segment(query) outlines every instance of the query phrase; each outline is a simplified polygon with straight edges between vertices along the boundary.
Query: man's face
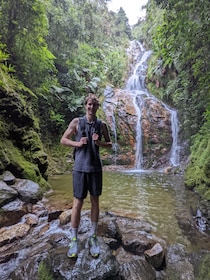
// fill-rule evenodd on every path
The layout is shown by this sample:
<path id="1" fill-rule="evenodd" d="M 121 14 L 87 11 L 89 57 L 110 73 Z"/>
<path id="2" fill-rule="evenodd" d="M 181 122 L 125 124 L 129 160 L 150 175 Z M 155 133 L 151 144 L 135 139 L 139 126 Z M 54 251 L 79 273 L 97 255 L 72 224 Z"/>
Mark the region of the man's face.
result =
<path id="1" fill-rule="evenodd" d="M 97 103 L 93 102 L 92 98 L 91 100 L 90 98 L 85 106 L 86 110 L 87 113 L 88 111 L 88 114 L 93 115 L 95 115 L 99 106 L 98 105 Z"/>

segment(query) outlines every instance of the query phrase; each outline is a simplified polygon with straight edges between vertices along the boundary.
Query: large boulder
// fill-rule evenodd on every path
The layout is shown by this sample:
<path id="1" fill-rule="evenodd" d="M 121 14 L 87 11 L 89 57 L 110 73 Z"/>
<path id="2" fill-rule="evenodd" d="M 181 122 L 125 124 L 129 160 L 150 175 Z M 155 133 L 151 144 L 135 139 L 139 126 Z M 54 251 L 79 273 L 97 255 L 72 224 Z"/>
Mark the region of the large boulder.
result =
<path id="1" fill-rule="evenodd" d="M 35 203 L 40 200 L 43 196 L 43 192 L 41 188 L 38 183 L 34 182 L 30 180 L 23 179 L 21 180 L 17 180 L 17 183 L 13 186 L 17 191 L 22 201 L 29 203 Z"/>
<path id="2" fill-rule="evenodd" d="M 0 181 L 0 207 L 1 207 L 10 202 L 14 200 L 15 200 L 16 197 L 17 199 L 18 193 L 14 188 L 13 188 L 7 185 L 4 181 Z"/>

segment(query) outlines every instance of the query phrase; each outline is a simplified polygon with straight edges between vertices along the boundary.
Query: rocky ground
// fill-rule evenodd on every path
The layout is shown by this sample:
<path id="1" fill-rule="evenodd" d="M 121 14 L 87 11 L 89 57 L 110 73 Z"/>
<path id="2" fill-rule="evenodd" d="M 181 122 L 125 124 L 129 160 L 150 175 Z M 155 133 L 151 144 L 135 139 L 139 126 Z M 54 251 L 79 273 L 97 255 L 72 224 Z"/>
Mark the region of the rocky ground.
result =
<path id="1" fill-rule="evenodd" d="M 41 191 L 39 185 L 31 181 L 17 179 L 10 173 L 6 173 L 0 184 L 0 200 L 1 212 L 0 225 L 0 268 L 1 272 L 0 279 L 4 280 L 49 279 L 79 279 L 83 280 L 100 279 L 114 280 L 129 279 L 151 280 L 156 279 L 195 279 L 208 280 L 210 271 L 207 264 L 210 259 L 210 253 L 209 248 L 198 252 L 189 253 L 182 244 L 167 244 L 165 240 L 153 234 L 154 230 L 149 223 L 142 220 L 124 217 L 108 212 L 100 214 L 98 234 L 101 253 L 97 259 L 92 258 L 89 252 L 89 245 L 88 241 L 90 226 L 90 211 L 83 211 L 79 230 L 80 248 L 78 258 L 71 260 L 67 257 L 68 245 L 70 241 L 70 231 L 71 209 L 51 209 Z M 186 229 L 194 231 L 198 234 L 195 228 L 190 225 L 181 225 Z M 209 244 L 209 236 L 206 236 L 206 244 Z"/>

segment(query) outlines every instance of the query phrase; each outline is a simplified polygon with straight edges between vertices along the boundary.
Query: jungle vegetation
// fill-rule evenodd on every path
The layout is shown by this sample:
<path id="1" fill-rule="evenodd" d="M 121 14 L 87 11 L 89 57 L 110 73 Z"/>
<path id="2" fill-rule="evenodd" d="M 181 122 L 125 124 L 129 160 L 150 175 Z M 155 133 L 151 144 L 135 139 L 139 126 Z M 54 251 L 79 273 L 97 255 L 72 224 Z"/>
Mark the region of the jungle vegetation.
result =
<path id="1" fill-rule="evenodd" d="M 177 109 L 179 113 L 181 143 L 187 143 L 189 162 L 185 175 L 186 186 L 199 191 L 200 195 L 210 200 L 210 65 L 210 39 L 209 24 L 210 4 L 209 0 L 203 0 L 198 3 L 194 0 L 189 1 L 181 0 L 149 0 L 145 8 L 147 13 L 145 18 L 138 21 L 134 27 L 129 26 L 128 19 L 122 7 L 117 13 L 108 10 L 107 4 L 110 0 L 16 0 L 10 1 L 0 0 L 0 99 L 4 93 L 9 93 L 9 101 L 19 100 L 23 112 L 27 111 L 27 116 L 32 116 L 34 131 L 40 136 L 36 138 L 36 143 L 46 151 L 49 156 L 60 152 L 58 146 L 60 136 L 70 121 L 74 116 L 82 113 L 82 101 L 87 92 L 92 91 L 103 99 L 103 91 L 107 84 L 118 88 L 122 87 L 127 76 L 128 64 L 126 49 L 130 40 L 136 39 L 142 42 L 153 51 L 150 61 L 147 76 L 147 84 L 150 92 Z M 15 138 L 20 131 L 20 127 L 25 125 L 25 118 L 20 119 L 16 127 L 18 133 L 14 133 L 14 120 L 0 102 L 0 139 L 2 144 L 9 140 L 13 143 L 18 142 Z M 5 162 L 9 161 L 6 147 L 2 146 L 0 155 L 1 161 L 0 168 L 2 172 Z M 30 153 L 22 148 L 23 157 L 30 159 Z M 30 134 L 30 143 L 29 147 L 33 146 L 33 138 Z"/>

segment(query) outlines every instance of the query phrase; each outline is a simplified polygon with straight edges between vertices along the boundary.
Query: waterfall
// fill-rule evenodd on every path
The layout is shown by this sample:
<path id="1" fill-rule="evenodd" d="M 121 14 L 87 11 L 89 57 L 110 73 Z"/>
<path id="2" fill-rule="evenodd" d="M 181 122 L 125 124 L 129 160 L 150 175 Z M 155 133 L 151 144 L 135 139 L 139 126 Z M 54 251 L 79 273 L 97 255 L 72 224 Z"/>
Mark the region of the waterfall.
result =
<path id="1" fill-rule="evenodd" d="M 143 164 L 142 143 L 142 139 L 141 116 L 141 110 L 143 106 L 144 102 L 144 98 L 149 96 L 149 97 L 158 100 L 148 92 L 145 85 L 146 72 L 147 68 L 147 63 L 148 59 L 152 52 L 150 51 L 145 51 L 143 47 L 140 43 L 136 41 L 132 41 L 130 51 L 133 49 L 138 50 L 138 56 L 136 59 L 136 64 L 133 72 L 129 78 L 125 87 L 125 89 L 130 91 L 133 95 L 134 105 L 135 106 L 138 118 L 137 117 L 136 136 L 136 159 L 135 166 L 137 169 L 141 169 Z M 177 112 L 166 105 L 162 102 L 163 106 L 169 111 L 171 116 L 172 134 L 172 140 L 173 138 L 171 150 L 170 161 L 173 166 L 177 166 L 179 163 L 179 158 L 178 135 L 178 127 Z"/>
<path id="2" fill-rule="evenodd" d="M 142 169 L 143 160 L 142 153 L 142 136 L 141 119 L 141 109 L 143 106 L 144 101 L 143 94 L 140 94 L 140 93 L 136 95 L 133 100 L 134 106 L 136 110 L 138 116 L 137 120 L 136 135 L 136 153 L 135 168 L 138 169 Z"/>
<path id="3" fill-rule="evenodd" d="M 151 55 L 151 51 L 147 51 L 143 52 L 143 47 L 139 48 L 141 49 L 142 56 L 140 56 L 139 60 L 136 65 L 134 69 L 134 73 L 129 78 L 125 88 L 127 90 L 146 90 L 145 83 L 146 73 L 147 65 L 147 61 L 150 55 Z"/>
<path id="4" fill-rule="evenodd" d="M 179 164 L 179 149 L 180 151 L 178 144 L 178 129 L 179 131 L 178 123 L 177 112 L 175 110 L 171 110 L 170 108 L 171 116 L 172 132 L 172 136 L 173 140 L 171 150 L 170 162 L 171 162 L 173 166 L 178 166 Z"/>

